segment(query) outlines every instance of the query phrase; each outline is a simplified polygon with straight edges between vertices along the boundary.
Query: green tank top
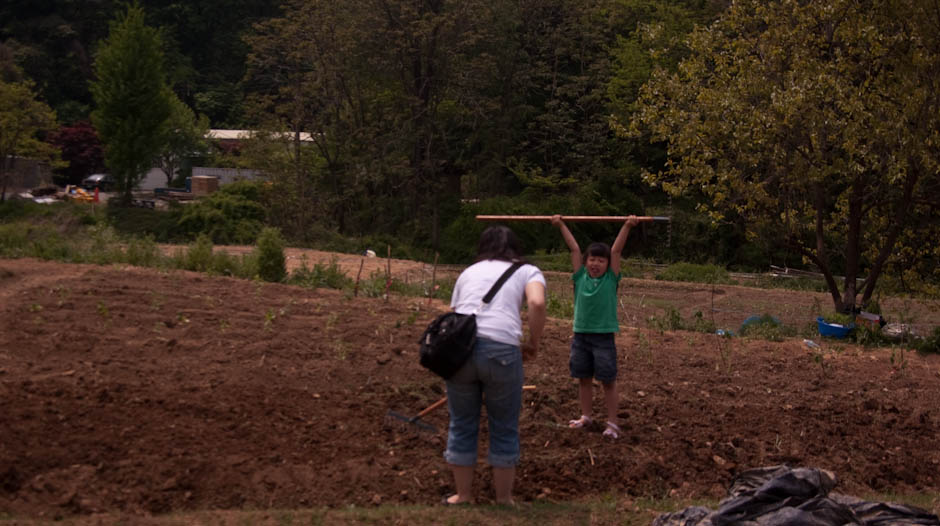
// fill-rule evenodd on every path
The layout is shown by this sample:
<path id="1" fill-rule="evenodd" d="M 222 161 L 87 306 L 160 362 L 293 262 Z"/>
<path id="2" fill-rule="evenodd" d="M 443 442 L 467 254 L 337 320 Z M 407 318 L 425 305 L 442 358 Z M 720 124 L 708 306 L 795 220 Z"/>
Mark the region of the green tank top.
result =
<path id="1" fill-rule="evenodd" d="M 574 283 L 574 316 L 573 331 L 581 333 L 614 333 L 619 332 L 619 325 L 617 315 L 617 290 L 621 276 L 608 269 L 600 278 L 591 278 L 587 271 L 586 267 L 583 266 L 571 276 Z"/>

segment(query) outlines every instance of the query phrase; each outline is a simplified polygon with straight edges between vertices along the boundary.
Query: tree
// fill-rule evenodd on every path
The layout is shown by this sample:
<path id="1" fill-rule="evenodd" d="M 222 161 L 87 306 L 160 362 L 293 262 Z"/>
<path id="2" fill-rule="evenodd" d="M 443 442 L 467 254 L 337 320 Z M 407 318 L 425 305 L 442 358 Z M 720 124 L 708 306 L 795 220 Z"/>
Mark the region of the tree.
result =
<path id="1" fill-rule="evenodd" d="M 735 2 L 713 25 L 694 31 L 689 41 L 691 53 L 674 74 L 659 70 L 641 90 L 640 106 L 633 122 L 633 133 L 649 133 L 652 140 L 667 142 L 670 160 L 664 170 L 647 174 L 648 180 L 677 195 L 691 189 L 700 190 L 709 198 L 704 205 L 716 221 L 732 213 L 744 216 L 751 236 L 762 236 L 789 248 L 819 268 L 824 275 L 836 310 L 845 312 L 870 300 L 877 281 L 894 254 L 915 239 L 905 235 L 919 220 L 928 224 L 936 240 L 940 150 L 940 5 L 916 0 L 837 0 L 822 2 L 744 0 Z M 841 269 L 845 276 L 841 290 L 834 274 Z"/>
<path id="2" fill-rule="evenodd" d="M 46 104 L 36 99 L 30 82 L 6 82 L 0 78 L 0 201 L 5 201 L 7 189 L 17 157 L 29 157 L 42 160 L 52 160 L 57 153 L 53 147 L 40 139 L 40 135 L 54 130 L 56 125 L 55 114 Z"/>
<path id="3" fill-rule="evenodd" d="M 50 135 L 50 142 L 61 150 L 63 160 L 68 162 L 68 166 L 60 170 L 59 174 L 63 175 L 68 184 L 79 184 L 83 178 L 93 173 L 101 172 L 104 168 L 104 160 L 103 147 L 93 126 L 87 121 L 81 121 L 71 125 L 61 127 Z"/>
<path id="4" fill-rule="evenodd" d="M 144 13 L 138 4 L 132 4 L 111 23 L 109 35 L 99 48 L 95 63 L 97 78 L 90 87 L 97 107 L 92 113 L 92 119 L 105 146 L 105 162 L 117 182 L 122 202 L 129 203 L 133 189 L 143 177 L 165 145 L 172 107 L 172 93 L 166 84 L 159 32 L 145 24 Z"/>
<path id="5" fill-rule="evenodd" d="M 455 168 L 454 144 L 459 146 L 461 135 L 454 132 L 461 115 L 468 113 L 459 89 L 468 50 L 481 40 L 479 30 L 487 16 L 486 2 L 475 0 L 416 2 L 397 0 L 370 0 L 366 2 L 332 2 L 321 0 L 286 2 L 285 16 L 258 25 L 251 42 L 248 84 L 254 86 L 255 105 L 266 112 L 265 127 L 275 132 L 271 137 L 283 137 L 283 130 L 291 133 L 293 166 L 282 166 L 274 178 L 285 207 L 297 210 L 298 225 L 283 230 L 292 234 L 315 214 L 345 230 L 379 229 L 436 241 L 443 203 L 456 204 L 460 191 L 460 173 Z M 300 132 L 311 132 L 312 149 L 303 150 L 298 137 Z M 316 164 L 302 158 L 316 156 Z"/>
<path id="6" fill-rule="evenodd" d="M 92 44 L 103 37 L 107 28 L 106 22 L 115 9 L 116 1 L 86 2 L 82 1 L 32 2 L 28 0 L 6 0 L 0 3 L 0 42 L 5 41 L 14 53 L 18 64 L 35 84 L 35 89 L 42 99 L 54 109 L 60 122 L 68 124 L 88 118 L 92 100 L 88 87 L 92 72 Z"/>
<path id="7" fill-rule="evenodd" d="M 165 145 L 158 157 L 159 165 L 166 175 L 168 187 L 171 184 L 184 159 L 189 157 L 205 155 L 208 148 L 206 136 L 209 129 L 208 118 L 203 115 L 197 116 L 188 106 L 174 95 L 170 97 L 171 110 L 166 129 L 166 135 L 162 141 Z"/>

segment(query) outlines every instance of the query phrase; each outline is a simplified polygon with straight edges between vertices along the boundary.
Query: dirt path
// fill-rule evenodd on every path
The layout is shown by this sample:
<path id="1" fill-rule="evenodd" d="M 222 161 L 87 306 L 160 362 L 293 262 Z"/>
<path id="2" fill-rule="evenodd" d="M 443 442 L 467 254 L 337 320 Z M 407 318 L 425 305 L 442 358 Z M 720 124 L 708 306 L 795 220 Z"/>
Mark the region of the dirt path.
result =
<path id="1" fill-rule="evenodd" d="M 443 383 L 418 366 L 415 342 L 423 327 L 445 304 L 412 298 L 353 298 L 343 293 L 147 269 L 74 265 L 26 260 L 0 260 L 0 511 L 24 517 L 87 516 L 109 512 L 152 514 L 188 510 L 433 503 L 454 489 L 441 457 L 447 420 L 446 408 L 426 417 L 438 433 L 419 433 L 386 418 L 389 410 L 413 415 L 441 396 Z M 563 424 L 577 414 L 576 387 L 566 372 L 570 322 L 550 319 L 541 356 L 526 365 L 526 381 L 538 387 L 525 395 L 522 420 L 523 454 L 517 486 L 520 500 L 568 500 L 612 494 L 657 497 L 722 496 L 732 475 L 742 469 L 783 463 L 834 470 L 843 493 L 940 491 L 940 358 L 825 341 L 821 352 L 810 352 L 798 341 L 723 340 L 703 333 L 624 329 L 618 339 L 624 437 L 616 443 L 602 438 L 600 429 L 570 430 Z M 625 305 L 650 305 L 652 290 L 663 289 L 675 299 L 690 291 L 652 284 L 630 286 Z M 484 502 L 492 495 L 490 476 L 481 465 L 478 492 Z M 754 301 L 763 301 L 766 291 L 753 289 Z M 733 291 L 743 302 L 746 291 Z"/>

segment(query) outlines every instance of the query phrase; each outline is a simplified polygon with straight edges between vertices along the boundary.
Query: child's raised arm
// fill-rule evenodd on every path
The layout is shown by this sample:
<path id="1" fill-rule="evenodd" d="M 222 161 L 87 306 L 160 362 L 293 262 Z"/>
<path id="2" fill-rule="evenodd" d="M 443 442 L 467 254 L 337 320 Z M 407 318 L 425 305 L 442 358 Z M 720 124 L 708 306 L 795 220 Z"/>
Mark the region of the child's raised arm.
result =
<path id="1" fill-rule="evenodd" d="M 626 219 L 611 248 L 610 268 L 614 272 L 618 274 L 620 273 L 620 263 L 621 253 L 630 232 L 631 228 L 639 223 L 639 220 L 633 214 Z"/>
<path id="2" fill-rule="evenodd" d="M 574 272 L 577 272 L 583 264 L 582 259 L 582 255 L 578 244 L 564 222 L 562 220 L 560 215 L 557 214 L 552 216 L 552 225 L 558 227 L 571 253 L 571 261 Z"/>

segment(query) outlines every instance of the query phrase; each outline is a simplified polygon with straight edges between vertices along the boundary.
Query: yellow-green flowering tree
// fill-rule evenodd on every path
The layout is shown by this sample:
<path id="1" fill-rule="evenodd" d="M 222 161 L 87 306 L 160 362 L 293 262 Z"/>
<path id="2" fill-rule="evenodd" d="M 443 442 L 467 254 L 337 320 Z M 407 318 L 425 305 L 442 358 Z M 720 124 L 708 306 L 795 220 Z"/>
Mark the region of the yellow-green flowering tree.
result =
<path id="1" fill-rule="evenodd" d="M 44 160 L 55 160 L 58 152 L 53 146 L 39 139 L 39 135 L 53 131 L 56 125 L 56 114 L 44 103 L 36 98 L 30 81 L 8 82 L 0 78 L 0 201 L 5 200 L 8 183 L 18 157 L 28 157 Z"/>
<path id="2" fill-rule="evenodd" d="M 936 257 L 940 168 L 940 4 L 915 0 L 833 0 L 819 3 L 794 0 L 737 0 L 716 22 L 693 32 L 688 43 L 692 53 L 675 72 L 657 71 L 641 91 L 639 108 L 630 126 L 632 133 L 667 143 L 669 159 L 666 169 L 645 175 L 650 182 L 678 195 L 693 188 L 708 197 L 703 206 L 717 220 L 730 213 L 747 219 L 749 234 L 782 244 L 817 266 L 825 276 L 836 310 L 847 311 L 870 300 L 878 279 L 898 252 L 915 262 Z M 846 277 L 841 285 L 835 276 L 840 269 Z"/>

